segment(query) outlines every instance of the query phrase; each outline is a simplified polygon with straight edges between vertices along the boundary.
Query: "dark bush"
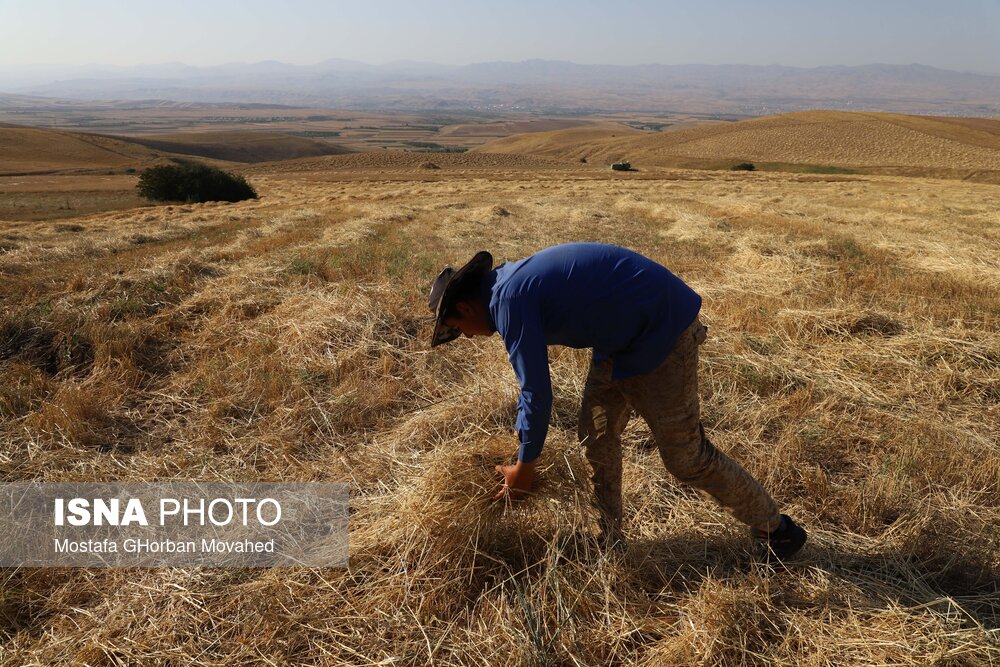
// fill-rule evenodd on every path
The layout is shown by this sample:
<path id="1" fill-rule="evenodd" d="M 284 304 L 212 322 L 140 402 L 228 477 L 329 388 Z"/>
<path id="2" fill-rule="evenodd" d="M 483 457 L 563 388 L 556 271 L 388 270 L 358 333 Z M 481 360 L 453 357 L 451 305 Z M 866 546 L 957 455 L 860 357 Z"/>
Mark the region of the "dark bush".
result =
<path id="1" fill-rule="evenodd" d="M 223 201 L 232 202 L 257 198 L 257 193 L 243 176 L 232 174 L 210 166 L 194 163 L 175 165 L 162 165 L 145 169 L 140 175 L 137 187 L 138 193 L 145 198 L 157 201 L 175 201 L 192 202 Z"/>
<path id="2" fill-rule="evenodd" d="M 731 168 L 732 170 L 751 171 L 756 170 L 755 165 L 749 162 L 744 162 L 736 165 Z"/>

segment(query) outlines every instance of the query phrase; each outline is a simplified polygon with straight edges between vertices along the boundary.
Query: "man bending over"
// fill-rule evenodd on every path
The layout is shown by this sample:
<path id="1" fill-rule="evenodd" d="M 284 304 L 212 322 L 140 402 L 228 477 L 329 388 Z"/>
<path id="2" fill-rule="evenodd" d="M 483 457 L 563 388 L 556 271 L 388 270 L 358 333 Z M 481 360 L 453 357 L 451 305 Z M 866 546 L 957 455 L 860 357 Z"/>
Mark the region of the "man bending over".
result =
<path id="1" fill-rule="evenodd" d="M 705 492 L 748 527 L 768 555 L 781 560 L 797 552 L 806 541 L 806 532 L 783 513 L 757 480 L 707 439 L 701 422 L 697 375 L 698 347 L 707 335 L 698 318 L 702 298 L 666 268 L 629 249 L 597 243 L 570 243 L 547 248 L 529 257 L 493 267 L 492 255 L 482 250 L 460 269 L 445 268 L 432 285 L 428 304 L 436 318 L 431 347 L 465 336 L 501 335 L 521 389 L 516 424 L 520 445 L 517 464 L 497 467 L 506 482 L 494 499 L 521 497 L 531 489 L 536 461 L 543 450 L 553 404 L 547 345 L 593 349 L 581 407 L 578 433 L 593 471 L 593 481 L 603 540 L 613 543 L 621 540 L 622 504 L 622 453 L 620 437 L 634 409 L 649 425 L 666 468 L 678 479 Z"/>

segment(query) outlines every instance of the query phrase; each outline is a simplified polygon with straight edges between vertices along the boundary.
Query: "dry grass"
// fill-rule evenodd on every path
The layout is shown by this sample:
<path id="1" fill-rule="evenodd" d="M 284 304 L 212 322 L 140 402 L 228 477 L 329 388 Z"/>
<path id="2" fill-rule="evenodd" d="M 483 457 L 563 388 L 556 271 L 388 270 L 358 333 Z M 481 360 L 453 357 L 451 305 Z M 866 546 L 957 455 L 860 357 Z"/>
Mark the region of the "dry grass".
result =
<path id="1" fill-rule="evenodd" d="M 0 220 L 27 222 L 64 219 L 111 211 L 137 208 L 149 202 L 138 196 L 135 188 L 138 176 L 120 172 L 86 176 L 40 175 L 6 177 L 0 176 Z M 63 225 L 62 231 L 71 232 L 80 226 L 72 221 Z M 16 239 L 7 239 L 9 245 Z"/>
<path id="2" fill-rule="evenodd" d="M 455 169 L 359 174 L 321 168 L 285 172 L 259 167 L 253 178 L 262 199 L 238 204 L 162 207 L 79 218 L 77 233 L 62 233 L 51 223 L 0 223 L 0 240 L 14 235 L 16 246 L 0 254 L 0 469 L 4 479 L 233 479 L 350 481 L 352 501 L 349 569 L 6 570 L 0 600 L 0 661 L 6 664 L 298 664 L 995 665 L 998 661 L 1000 342 L 1000 192 L 993 186 L 916 179 L 679 172 L 621 178 L 591 171 Z M 703 294 L 710 333 L 703 354 L 704 419 L 716 442 L 744 462 L 812 535 L 801 561 L 776 570 L 750 564 L 743 528 L 665 473 L 641 421 L 626 430 L 626 551 L 603 553 L 595 544 L 587 466 L 573 435 L 587 354 L 553 347 L 554 414 L 536 498 L 518 507 L 489 506 L 484 497 L 498 484 L 493 464 L 514 458 L 513 421 L 517 388 L 499 339 L 464 341 L 430 353 L 424 291 L 440 267 L 488 247 L 501 262 L 568 240 L 599 240 L 631 246 L 672 268 Z"/>
<path id="3" fill-rule="evenodd" d="M 450 125 L 443 128 L 440 134 L 444 136 L 458 135 L 464 137 L 482 136 L 487 137 L 505 136 L 519 133 L 534 132 L 545 132 L 565 129 L 585 124 L 589 121 L 578 119 L 541 119 L 539 120 L 514 120 L 467 124 Z"/>
<path id="4" fill-rule="evenodd" d="M 183 154 L 235 162 L 250 163 L 301 158 L 346 153 L 347 149 L 328 142 L 271 131 L 217 131 L 211 132 L 166 133 L 149 136 L 127 137 L 128 141 L 157 150 L 177 154 Z"/>
<path id="5" fill-rule="evenodd" d="M 74 170 L 117 169 L 153 164 L 157 161 L 158 155 L 150 149 L 124 140 L 83 133 L 0 125 L 0 175 L 16 175 Z"/>
<path id="6" fill-rule="evenodd" d="M 279 170 L 284 174 L 308 172 L 328 172 L 333 170 L 366 171 L 375 170 L 407 172 L 404 178 L 413 178 L 412 169 L 430 161 L 442 169 L 471 170 L 485 170 L 511 169 L 520 171 L 526 169 L 565 169 L 574 165 L 567 160 L 516 154 L 462 153 L 431 153 L 419 151 L 406 152 L 400 151 L 369 151 L 340 155 L 286 161 L 280 165 L 263 165 L 247 167 L 242 170 L 247 173 L 269 173 Z"/>
<path id="7" fill-rule="evenodd" d="M 229 162 L 246 163 L 282 160 L 340 154 L 348 150 L 330 143 L 280 132 L 256 131 L 233 131 L 169 133 L 138 137 L 126 137 L 0 124 L 0 177 L 19 177 L 44 174 L 89 174 L 132 171 L 154 165 L 194 156 L 225 167 Z M 1 209 L 0 219 L 13 219 Z"/>
<path id="8" fill-rule="evenodd" d="M 922 170 L 928 175 L 953 169 L 960 178 L 979 171 L 1000 172 L 1000 121 L 923 117 L 881 113 L 815 111 L 784 114 L 730 123 L 704 126 L 657 133 L 638 132 L 619 126 L 591 127 L 511 136 L 490 142 L 475 150 L 485 152 L 527 153 L 562 158 L 584 159 L 605 164 L 621 159 L 629 159 L 637 167 L 660 166 L 703 166 L 721 168 L 746 160 L 787 168 L 792 165 L 835 166 L 840 168 Z"/>

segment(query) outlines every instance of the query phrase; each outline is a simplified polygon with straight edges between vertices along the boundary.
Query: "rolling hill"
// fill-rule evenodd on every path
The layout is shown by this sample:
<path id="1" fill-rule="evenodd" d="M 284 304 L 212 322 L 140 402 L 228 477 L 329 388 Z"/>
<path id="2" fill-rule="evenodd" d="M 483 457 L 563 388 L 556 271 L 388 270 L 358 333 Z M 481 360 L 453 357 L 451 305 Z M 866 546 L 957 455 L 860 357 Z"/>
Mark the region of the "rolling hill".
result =
<path id="1" fill-rule="evenodd" d="M 275 132 L 220 132 L 168 134 L 137 138 L 47 129 L 0 123 L 0 175 L 39 174 L 61 172 L 91 172 L 111 169 L 142 168 L 167 160 L 179 160 L 194 156 L 212 161 L 237 162 L 263 162 L 348 153 L 347 149 L 326 142 Z"/>
<path id="2" fill-rule="evenodd" d="M 250 163 L 342 154 L 352 152 L 341 146 L 322 141 L 279 132 L 241 131 L 221 131 L 217 132 L 188 132 L 136 137 L 129 137 L 128 141 L 150 148 L 169 152 L 235 162 Z"/>
<path id="3" fill-rule="evenodd" d="M 163 157 L 160 153 L 138 144 L 117 138 L 90 134 L 27 127 L 0 123 L 0 175 L 11 175 L 148 166 Z"/>
<path id="4" fill-rule="evenodd" d="M 811 111 L 768 116 L 734 123 L 716 124 L 651 134 L 609 124 L 557 131 L 517 135 L 492 141 L 474 150 L 481 152 L 519 153 L 602 162 L 629 159 L 636 167 L 651 166 L 724 168 L 741 161 L 779 165 L 823 165 L 859 170 L 1000 171 L 1000 120 L 917 116 L 863 112 Z"/>

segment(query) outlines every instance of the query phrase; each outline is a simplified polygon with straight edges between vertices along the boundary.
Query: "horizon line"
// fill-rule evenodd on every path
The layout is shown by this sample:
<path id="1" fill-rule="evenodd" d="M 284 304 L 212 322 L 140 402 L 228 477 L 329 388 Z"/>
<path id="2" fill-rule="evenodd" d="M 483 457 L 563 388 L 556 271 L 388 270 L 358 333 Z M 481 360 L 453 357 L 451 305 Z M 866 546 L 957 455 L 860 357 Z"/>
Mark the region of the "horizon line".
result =
<path id="1" fill-rule="evenodd" d="M 336 61 L 374 67 L 387 67 L 403 65 L 421 65 L 457 69 L 479 65 L 500 64 L 556 63 L 586 67 L 742 67 L 765 68 L 775 67 L 806 70 L 829 68 L 900 67 L 921 67 L 957 73 L 996 77 L 1000 76 L 1000 72 L 952 69 L 917 62 L 903 63 L 871 62 L 856 65 L 830 64 L 807 66 L 778 63 L 758 64 L 730 62 L 726 63 L 684 62 L 671 63 L 655 62 L 624 64 L 593 62 L 580 62 L 569 60 L 542 58 L 528 58 L 520 60 L 492 60 L 478 61 L 461 64 L 447 64 L 438 62 L 403 59 L 377 63 L 338 57 L 331 57 L 319 61 L 300 64 L 269 58 L 253 61 L 232 61 L 210 64 L 194 64 L 177 60 L 123 64 L 95 62 L 81 63 L 47 62 L 0 64 L 0 68 L 74 67 L 79 68 L 95 67 L 122 68 L 152 67 L 171 65 L 202 69 L 224 67 L 274 64 L 292 67 L 313 67 Z"/>

